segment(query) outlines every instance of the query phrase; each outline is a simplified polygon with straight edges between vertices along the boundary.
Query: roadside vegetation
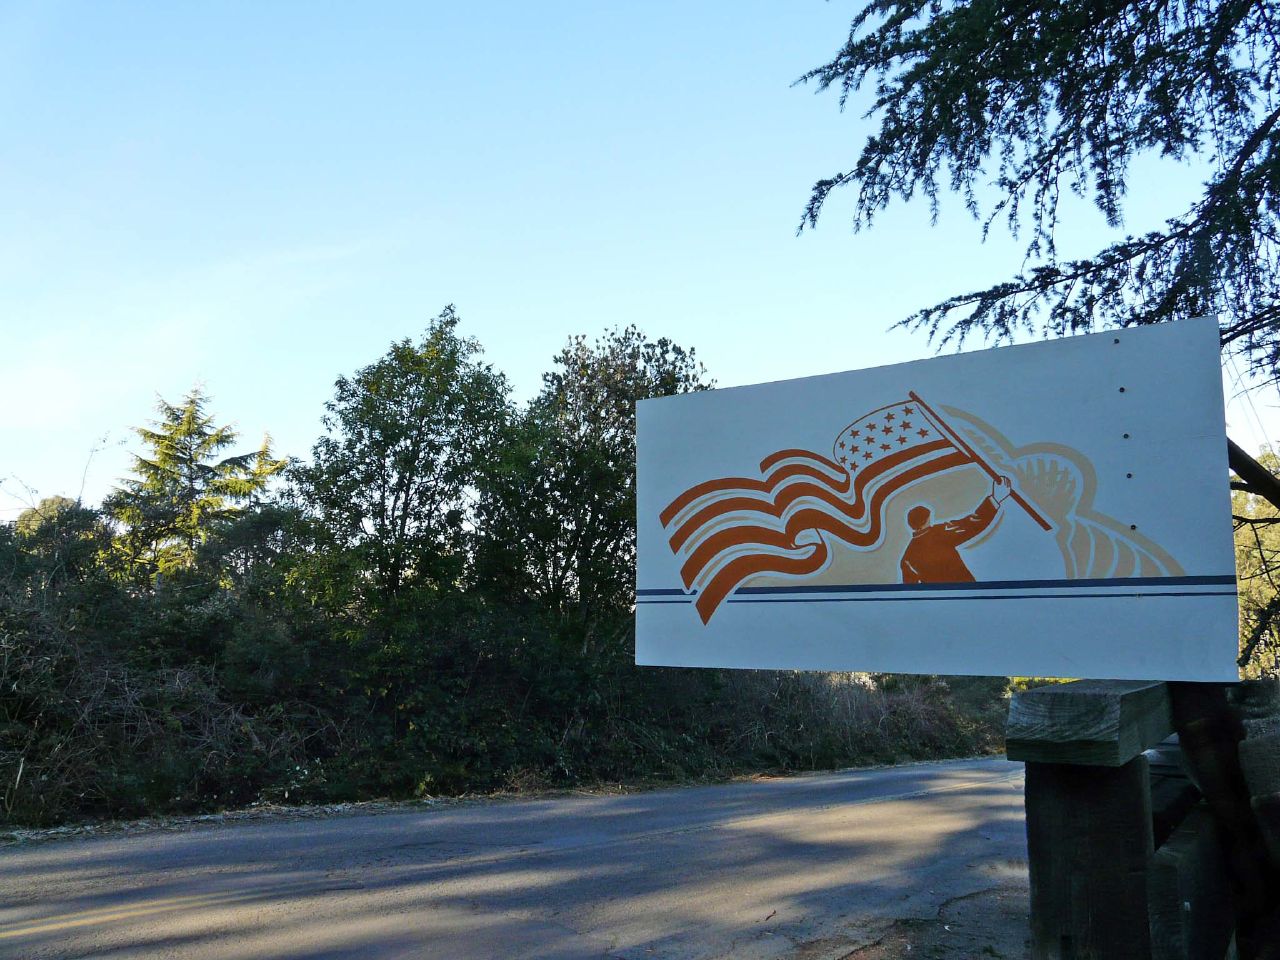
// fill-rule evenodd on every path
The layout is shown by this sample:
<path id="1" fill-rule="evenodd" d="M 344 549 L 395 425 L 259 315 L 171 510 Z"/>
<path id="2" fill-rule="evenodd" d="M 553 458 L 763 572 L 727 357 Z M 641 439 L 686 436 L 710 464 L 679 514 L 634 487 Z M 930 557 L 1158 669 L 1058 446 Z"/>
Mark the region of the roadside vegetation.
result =
<path id="1" fill-rule="evenodd" d="M 156 421 L 140 430 L 133 472 L 100 507 L 48 497 L 0 529 L 0 820 L 18 825 L 216 809 L 256 802 L 326 802 L 624 782 L 697 780 L 755 771 L 805 770 L 982 752 L 998 746 L 1005 681 L 642 668 L 633 666 L 634 512 L 634 403 L 639 398 L 704 389 L 711 383 L 691 352 L 628 328 L 591 343 L 575 337 L 556 358 L 536 398 L 520 406 L 448 308 L 415 340 L 399 341 L 375 362 L 337 380 L 320 436 L 306 461 L 277 457 L 268 440 L 246 453 L 199 389 L 177 402 L 160 402 Z"/>
<path id="2" fill-rule="evenodd" d="M 1244 483 L 1233 483 L 1232 507 L 1236 525 L 1235 547 L 1241 618 L 1241 652 L 1239 660 L 1243 676 L 1251 679 L 1280 676 L 1280 526 L 1280 510 Z M 1265 451 L 1257 458 L 1260 465 L 1273 474 L 1280 474 L 1280 460 L 1273 451 Z"/>

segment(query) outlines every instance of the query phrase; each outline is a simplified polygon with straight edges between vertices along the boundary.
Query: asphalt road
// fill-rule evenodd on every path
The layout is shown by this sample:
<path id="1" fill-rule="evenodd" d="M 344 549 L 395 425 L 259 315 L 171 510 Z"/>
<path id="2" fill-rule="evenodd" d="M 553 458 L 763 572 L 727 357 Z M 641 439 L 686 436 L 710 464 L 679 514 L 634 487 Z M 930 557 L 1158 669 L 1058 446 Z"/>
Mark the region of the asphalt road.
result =
<path id="1" fill-rule="evenodd" d="M 844 957 L 878 938 L 896 918 L 937 918 L 946 905 L 1026 874 L 1021 766 L 1000 758 L 927 764 L 611 796 L 585 796 L 402 809 L 310 819 L 266 819 L 0 848 L 0 957 L 27 960 L 46 958 L 124 958 L 250 960 L 316 958 L 681 958 L 791 958 L 813 960 Z"/>

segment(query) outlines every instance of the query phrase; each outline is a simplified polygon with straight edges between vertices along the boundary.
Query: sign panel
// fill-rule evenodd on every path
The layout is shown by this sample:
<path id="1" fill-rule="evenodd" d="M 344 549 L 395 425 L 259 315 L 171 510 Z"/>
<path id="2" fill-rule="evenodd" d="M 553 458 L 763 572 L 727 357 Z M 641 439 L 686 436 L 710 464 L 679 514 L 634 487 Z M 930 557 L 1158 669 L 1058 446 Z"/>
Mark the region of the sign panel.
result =
<path id="1" fill-rule="evenodd" d="M 638 541 L 636 662 L 655 665 L 1146 679 L 1235 680 L 1238 621 L 1217 325 L 1209 318 L 975 352 L 880 368 L 642 401 L 638 407 Z"/>

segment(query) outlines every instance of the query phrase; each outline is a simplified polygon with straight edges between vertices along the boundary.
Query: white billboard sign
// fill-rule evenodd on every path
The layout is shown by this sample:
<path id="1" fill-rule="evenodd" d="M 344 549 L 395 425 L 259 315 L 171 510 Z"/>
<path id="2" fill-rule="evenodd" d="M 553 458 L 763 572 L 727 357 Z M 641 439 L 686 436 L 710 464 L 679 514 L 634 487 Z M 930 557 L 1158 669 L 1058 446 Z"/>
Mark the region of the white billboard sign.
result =
<path id="1" fill-rule="evenodd" d="M 642 401 L 638 408 L 638 542 L 636 662 L 653 665 L 1184 680 L 1236 680 L 1237 606 L 1217 326 L 1203 319 L 975 352 L 886 367 Z"/>

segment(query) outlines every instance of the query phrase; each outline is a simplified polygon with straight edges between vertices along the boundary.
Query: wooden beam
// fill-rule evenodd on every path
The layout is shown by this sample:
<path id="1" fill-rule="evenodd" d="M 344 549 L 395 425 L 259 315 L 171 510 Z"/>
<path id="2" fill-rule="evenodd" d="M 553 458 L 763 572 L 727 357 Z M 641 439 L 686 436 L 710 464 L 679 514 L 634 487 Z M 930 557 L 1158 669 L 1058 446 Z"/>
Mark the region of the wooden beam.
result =
<path id="1" fill-rule="evenodd" d="M 1163 846 L 1156 850 L 1148 871 L 1149 916 L 1152 960 L 1192 960 L 1226 957 L 1235 924 L 1231 893 L 1231 880 L 1214 820 L 1202 806 L 1191 814 Z"/>
<path id="2" fill-rule="evenodd" d="M 1207 808 L 1216 822 L 1234 884 L 1238 952 L 1241 960 L 1280 955 L 1280 949 L 1273 945 L 1275 898 L 1273 891 L 1280 890 L 1280 875 L 1270 863 L 1253 809 L 1237 749 L 1245 734 L 1244 725 L 1229 704 L 1224 683 L 1170 682 L 1169 687 L 1173 715 L 1188 770 L 1202 792 Z"/>
<path id="3" fill-rule="evenodd" d="M 1247 484 L 1249 491 L 1264 498 L 1274 506 L 1280 509 L 1280 480 L 1228 437 L 1228 459 L 1230 469 Z"/>
<path id="4" fill-rule="evenodd" d="M 1053 684 L 1013 695 L 1005 738 L 1008 759 L 1015 761 L 1120 767 L 1174 732 L 1167 686 L 1164 682 L 1085 680 L 1062 684 Z"/>
<path id="5" fill-rule="evenodd" d="M 1242 740 L 1239 745 L 1239 757 L 1251 798 L 1251 805 L 1263 837 L 1263 841 L 1274 868 L 1280 871 L 1280 734 L 1272 734 Z"/>
<path id="6" fill-rule="evenodd" d="M 1150 938 L 1146 869 L 1154 850 L 1146 757 L 1140 755 L 1119 767 L 1090 767 L 1073 764 L 1028 763 L 1025 798 L 1031 896 L 1032 958 L 1038 960 L 1149 960 Z"/>

